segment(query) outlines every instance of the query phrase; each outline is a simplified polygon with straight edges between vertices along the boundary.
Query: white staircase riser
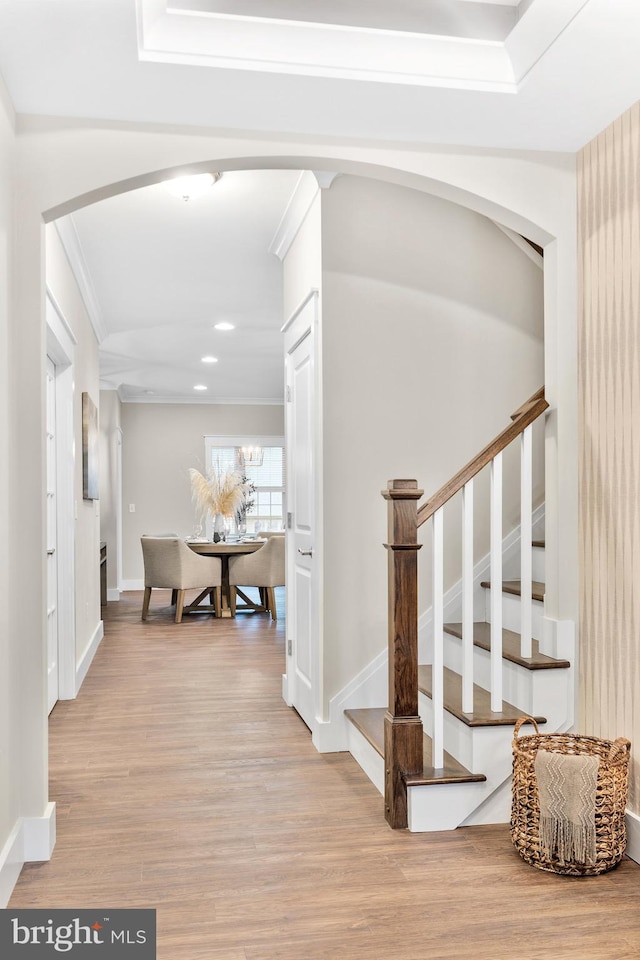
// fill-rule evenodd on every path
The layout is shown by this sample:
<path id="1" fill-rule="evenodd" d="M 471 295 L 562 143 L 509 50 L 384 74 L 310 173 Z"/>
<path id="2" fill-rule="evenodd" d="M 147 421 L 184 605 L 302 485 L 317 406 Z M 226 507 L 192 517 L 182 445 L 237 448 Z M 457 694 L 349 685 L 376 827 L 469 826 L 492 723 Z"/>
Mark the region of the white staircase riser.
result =
<path id="1" fill-rule="evenodd" d="M 411 832 L 432 832 L 456 829 L 483 800 L 486 784 L 482 782 L 454 784 L 435 784 L 410 788 L 408 792 L 408 827 Z"/>
<path id="2" fill-rule="evenodd" d="M 511 783 L 511 777 L 508 777 L 504 782 L 478 805 L 459 826 L 466 826 L 503 823 L 508 823 L 510 819 L 512 798 Z"/>
<path id="3" fill-rule="evenodd" d="M 481 772 L 491 778 L 491 782 L 501 783 L 511 770 L 511 746 L 513 727 L 506 725 L 487 727 L 470 727 L 451 714 L 445 711 L 444 718 L 444 749 L 472 772 Z M 432 701 L 420 693 L 419 700 L 419 710 L 425 732 L 431 737 L 433 728 Z"/>
<path id="4" fill-rule="evenodd" d="M 544 583 L 546 582 L 545 569 L 545 551 L 543 547 L 532 547 L 532 580 Z"/>
<path id="5" fill-rule="evenodd" d="M 353 723 L 349 722 L 347 726 L 348 743 L 347 748 L 357 762 L 381 794 L 384 795 L 384 759 L 371 745 L 367 739 L 363 736 Z"/>
<path id="6" fill-rule="evenodd" d="M 521 627 L 520 597 L 504 593 L 502 602 L 503 627 L 519 634 Z M 539 640 L 543 635 L 543 624 L 544 606 L 542 602 L 533 600 L 532 605 L 532 637 Z M 485 620 L 491 623 L 490 596 L 490 590 L 485 588 Z"/>
<path id="7" fill-rule="evenodd" d="M 510 661 L 503 660 L 503 699 L 518 706 L 529 714 L 545 715 L 555 711 L 559 699 L 562 704 L 569 694 L 570 670 L 566 669 L 531 671 Z M 487 690 L 490 688 L 490 652 L 474 646 L 474 683 Z M 460 674 L 462 670 L 462 640 L 447 634 L 445 642 L 445 666 Z"/>

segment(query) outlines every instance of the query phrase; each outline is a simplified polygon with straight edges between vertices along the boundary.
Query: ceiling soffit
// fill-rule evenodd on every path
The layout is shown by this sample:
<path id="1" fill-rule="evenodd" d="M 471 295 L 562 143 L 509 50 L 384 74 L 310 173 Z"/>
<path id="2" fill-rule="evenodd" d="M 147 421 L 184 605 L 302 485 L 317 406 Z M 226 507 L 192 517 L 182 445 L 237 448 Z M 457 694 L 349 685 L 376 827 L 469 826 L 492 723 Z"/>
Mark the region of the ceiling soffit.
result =
<path id="1" fill-rule="evenodd" d="M 535 0 L 484 2 L 477 0 L 441 0 L 425 7 L 423 0 L 397 0 L 392 4 L 382 0 L 337 0 L 301 4 L 300 0 L 162 0 L 137 0 L 139 60 L 378 82 L 515 93 L 530 69 L 542 58 L 588 0 Z"/>

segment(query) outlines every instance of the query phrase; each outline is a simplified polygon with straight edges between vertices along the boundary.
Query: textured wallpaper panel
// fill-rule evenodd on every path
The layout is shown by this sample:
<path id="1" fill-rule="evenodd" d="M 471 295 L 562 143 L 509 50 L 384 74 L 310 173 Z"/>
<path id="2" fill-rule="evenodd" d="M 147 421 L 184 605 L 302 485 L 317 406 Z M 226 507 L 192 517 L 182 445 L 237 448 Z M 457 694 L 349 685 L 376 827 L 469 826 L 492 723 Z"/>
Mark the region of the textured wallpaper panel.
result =
<path id="1" fill-rule="evenodd" d="M 640 813 L 640 103 L 636 105 L 582 150 L 578 158 L 579 270 L 580 540 L 581 572 L 580 599 L 580 732 L 611 738 L 625 736 L 632 740 L 632 756 L 630 809 Z"/>

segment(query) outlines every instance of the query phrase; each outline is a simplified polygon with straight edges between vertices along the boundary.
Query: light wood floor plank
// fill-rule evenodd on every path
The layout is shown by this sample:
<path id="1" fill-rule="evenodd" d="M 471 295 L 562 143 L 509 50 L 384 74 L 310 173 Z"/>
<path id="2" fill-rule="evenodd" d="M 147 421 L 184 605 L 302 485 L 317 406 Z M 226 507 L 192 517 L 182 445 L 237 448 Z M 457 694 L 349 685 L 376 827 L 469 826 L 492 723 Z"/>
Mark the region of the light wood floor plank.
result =
<path id="1" fill-rule="evenodd" d="M 478 827 L 425 835 L 390 830 L 383 817 L 382 798 L 348 754 L 318 755 L 301 720 L 280 698 L 284 660 L 284 618 L 273 623 L 263 616 L 242 615 L 234 621 L 192 616 L 177 626 L 161 596 L 149 622 L 140 623 L 141 593 L 108 605 L 104 639 L 77 700 L 58 703 L 50 719 L 51 796 L 58 804 L 58 842 L 51 863 L 26 865 L 11 899 L 11 907 L 157 907 L 160 960 L 400 960 L 585 960 L 626 960 L 640 956 L 640 867 L 626 860 L 615 871 L 597 878 L 563 878 L 531 869 L 514 852 L 506 826 Z"/>

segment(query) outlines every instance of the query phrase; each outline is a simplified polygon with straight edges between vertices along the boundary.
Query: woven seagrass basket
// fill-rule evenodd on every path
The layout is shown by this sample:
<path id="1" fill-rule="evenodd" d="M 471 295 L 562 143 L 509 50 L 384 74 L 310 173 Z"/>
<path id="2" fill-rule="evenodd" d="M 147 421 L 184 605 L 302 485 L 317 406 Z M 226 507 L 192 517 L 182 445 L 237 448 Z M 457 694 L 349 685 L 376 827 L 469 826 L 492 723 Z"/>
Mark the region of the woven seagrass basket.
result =
<path id="1" fill-rule="evenodd" d="M 536 722 L 528 717 L 521 717 L 514 726 L 511 831 L 512 840 L 520 856 L 528 863 L 542 870 L 573 876 L 593 876 L 609 870 L 617 865 L 623 857 L 626 845 L 625 810 L 627 800 L 630 742 L 622 737 L 612 741 L 574 734 L 546 733 L 540 734 Z M 596 860 L 592 865 L 550 858 L 541 853 L 539 841 L 539 799 L 535 771 L 535 760 L 538 749 L 564 754 L 599 756 L 596 792 Z M 526 723 L 533 724 L 535 735 L 518 736 L 521 726 Z"/>

